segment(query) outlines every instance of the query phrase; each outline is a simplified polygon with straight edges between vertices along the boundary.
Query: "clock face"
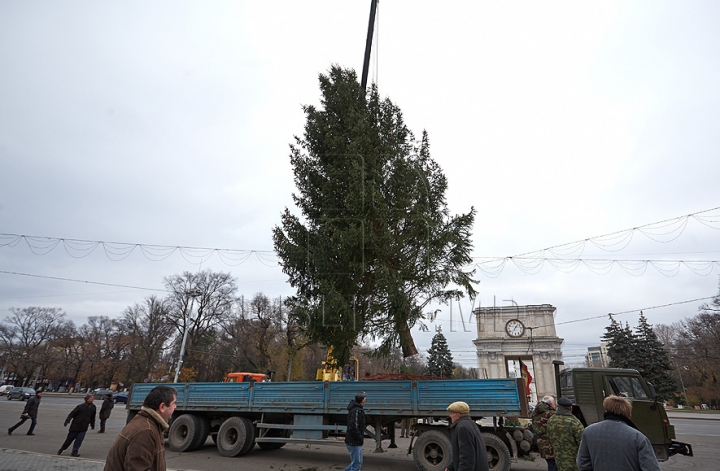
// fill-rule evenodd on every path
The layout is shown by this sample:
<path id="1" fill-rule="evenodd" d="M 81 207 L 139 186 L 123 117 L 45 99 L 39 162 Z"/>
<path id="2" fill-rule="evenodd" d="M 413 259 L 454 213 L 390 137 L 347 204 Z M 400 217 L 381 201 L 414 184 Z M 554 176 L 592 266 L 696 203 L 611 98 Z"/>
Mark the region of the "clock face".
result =
<path id="1" fill-rule="evenodd" d="M 520 337 L 524 334 L 525 330 L 525 326 L 521 321 L 516 319 L 512 319 L 507 322 L 505 328 L 507 334 L 511 337 Z"/>

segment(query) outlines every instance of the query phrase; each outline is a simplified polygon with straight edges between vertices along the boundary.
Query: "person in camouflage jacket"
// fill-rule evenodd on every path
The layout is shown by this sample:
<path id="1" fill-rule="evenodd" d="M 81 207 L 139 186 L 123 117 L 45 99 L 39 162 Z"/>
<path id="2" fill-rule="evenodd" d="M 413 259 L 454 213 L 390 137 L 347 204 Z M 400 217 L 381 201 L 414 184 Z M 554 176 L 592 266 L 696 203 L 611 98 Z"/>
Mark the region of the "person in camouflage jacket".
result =
<path id="1" fill-rule="evenodd" d="M 572 401 L 566 397 L 562 397 L 557 402 L 558 406 L 556 412 L 547 422 L 546 428 L 548 437 L 552 447 L 556 464 L 558 471 L 578 471 L 576 460 L 578 451 L 582 438 L 584 427 L 580 422 L 572 413 Z"/>
<path id="2" fill-rule="evenodd" d="M 532 417 L 533 429 L 537 437 L 537 444 L 541 457 L 547 461 L 548 471 L 557 471 L 553 449 L 547 435 L 547 422 L 555 413 L 555 397 L 547 395 L 535 406 Z"/>

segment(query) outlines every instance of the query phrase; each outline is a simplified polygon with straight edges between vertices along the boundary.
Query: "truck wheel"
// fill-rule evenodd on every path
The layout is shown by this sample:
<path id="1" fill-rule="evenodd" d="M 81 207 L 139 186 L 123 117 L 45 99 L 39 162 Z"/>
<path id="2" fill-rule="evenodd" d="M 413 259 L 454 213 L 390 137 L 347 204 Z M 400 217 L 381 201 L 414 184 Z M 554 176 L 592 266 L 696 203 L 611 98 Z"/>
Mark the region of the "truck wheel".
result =
<path id="1" fill-rule="evenodd" d="M 287 444 L 284 442 L 257 442 L 258 446 L 263 450 L 273 450 L 281 448 Z M 287 438 L 289 435 L 289 430 L 275 429 L 269 429 L 265 436 L 268 437 L 278 437 Z"/>
<path id="2" fill-rule="evenodd" d="M 173 420 L 170 426 L 168 433 L 169 448 L 173 451 L 178 452 L 193 451 L 193 445 L 197 442 L 196 437 L 200 431 L 199 429 L 199 418 L 191 414 L 183 414 Z"/>
<path id="3" fill-rule="evenodd" d="M 488 466 L 490 471 L 510 471 L 510 453 L 504 442 L 498 436 L 488 433 L 482 433 L 483 438 L 486 446 L 488 461 Z"/>
<path id="4" fill-rule="evenodd" d="M 223 422 L 217 434 L 217 445 L 220 455 L 228 457 L 241 456 L 247 453 L 254 445 L 254 427 L 249 419 L 242 417 L 231 417 Z"/>
<path id="5" fill-rule="evenodd" d="M 414 447 L 413 456 L 418 469 L 426 471 L 443 471 L 447 468 L 451 461 L 452 450 L 449 436 L 445 432 L 437 430 L 428 430 L 420 434 Z"/>
<path id="6" fill-rule="evenodd" d="M 197 416 L 193 416 L 196 422 L 195 433 L 193 437 L 193 442 L 190 447 L 189 451 L 195 450 L 201 448 L 205 443 L 207 439 L 209 433 L 210 425 L 209 421 L 205 418 Z"/>

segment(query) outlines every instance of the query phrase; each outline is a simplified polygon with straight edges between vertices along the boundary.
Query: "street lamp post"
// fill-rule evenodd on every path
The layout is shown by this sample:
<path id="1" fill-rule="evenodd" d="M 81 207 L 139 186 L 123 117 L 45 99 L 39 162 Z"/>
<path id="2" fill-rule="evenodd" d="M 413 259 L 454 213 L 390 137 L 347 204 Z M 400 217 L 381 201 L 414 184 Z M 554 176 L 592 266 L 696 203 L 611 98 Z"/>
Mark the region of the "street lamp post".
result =
<path id="1" fill-rule="evenodd" d="M 194 299 L 202 294 L 199 290 L 193 290 L 186 293 L 191 299 L 189 311 L 185 325 L 183 337 L 175 375 L 173 383 L 177 383 L 183 360 L 187 338 L 188 332 L 188 324 L 191 319 Z"/>
<path id="2" fill-rule="evenodd" d="M 684 383 L 678 362 L 675 359 L 679 376 L 686 401 L 687 406 L 690 406 L 689 401 Z"/>

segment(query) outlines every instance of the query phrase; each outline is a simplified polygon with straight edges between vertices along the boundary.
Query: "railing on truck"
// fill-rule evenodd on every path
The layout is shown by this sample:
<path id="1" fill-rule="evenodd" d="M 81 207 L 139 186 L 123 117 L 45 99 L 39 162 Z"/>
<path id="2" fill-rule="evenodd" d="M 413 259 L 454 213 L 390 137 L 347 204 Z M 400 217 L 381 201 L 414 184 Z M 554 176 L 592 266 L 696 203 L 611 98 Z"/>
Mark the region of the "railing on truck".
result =
<path id="1" fill-rule="evenodd" d="M 389 439 L 394 446 L 394 425 L 397 420 L 417 418 L 446 419 L 448 404 L 461 399 L 469 404 L 472 418 L 518 416 L 526 409 L 517 379 L 476 379 L 472 380 L 416 380 L 337 382 L 297 382 L 191 383 L 169 384 L 178 391 L 177 406 L 168 435 L 170 448 L 176 451 L 189 451 L 201 447 L 210 435 L 216 443 L 220 453 L 225 456 L 239 456 L 245 454 L 256 444 L 265 450 L 283 447 L 287 443 L 319 443 L 345 445 L 340 438 L 345 432 L 348 404 L 358 391 L 365 391 L 367 396 L 364 408 L 369 429 L 366 434 L 375 440 L 377 449 L 381 451 L 381 441 Z M 421 436 L 413 452 L 420 469 L 432 471 L 446 467 L 451 454 L 444 425 L 418 426 Z M 494 471 L 509 470 L 510 445 L 505 443 L 507 431 L 500 426 L 497 430 L 498 436 L 486 438 L 496 457 Z M 128 400 L 129 418 L 139 411 L 146 395 L 156 384 L 137 383 Z M 439 454 L 435 440 L 439 440 Z"/>

